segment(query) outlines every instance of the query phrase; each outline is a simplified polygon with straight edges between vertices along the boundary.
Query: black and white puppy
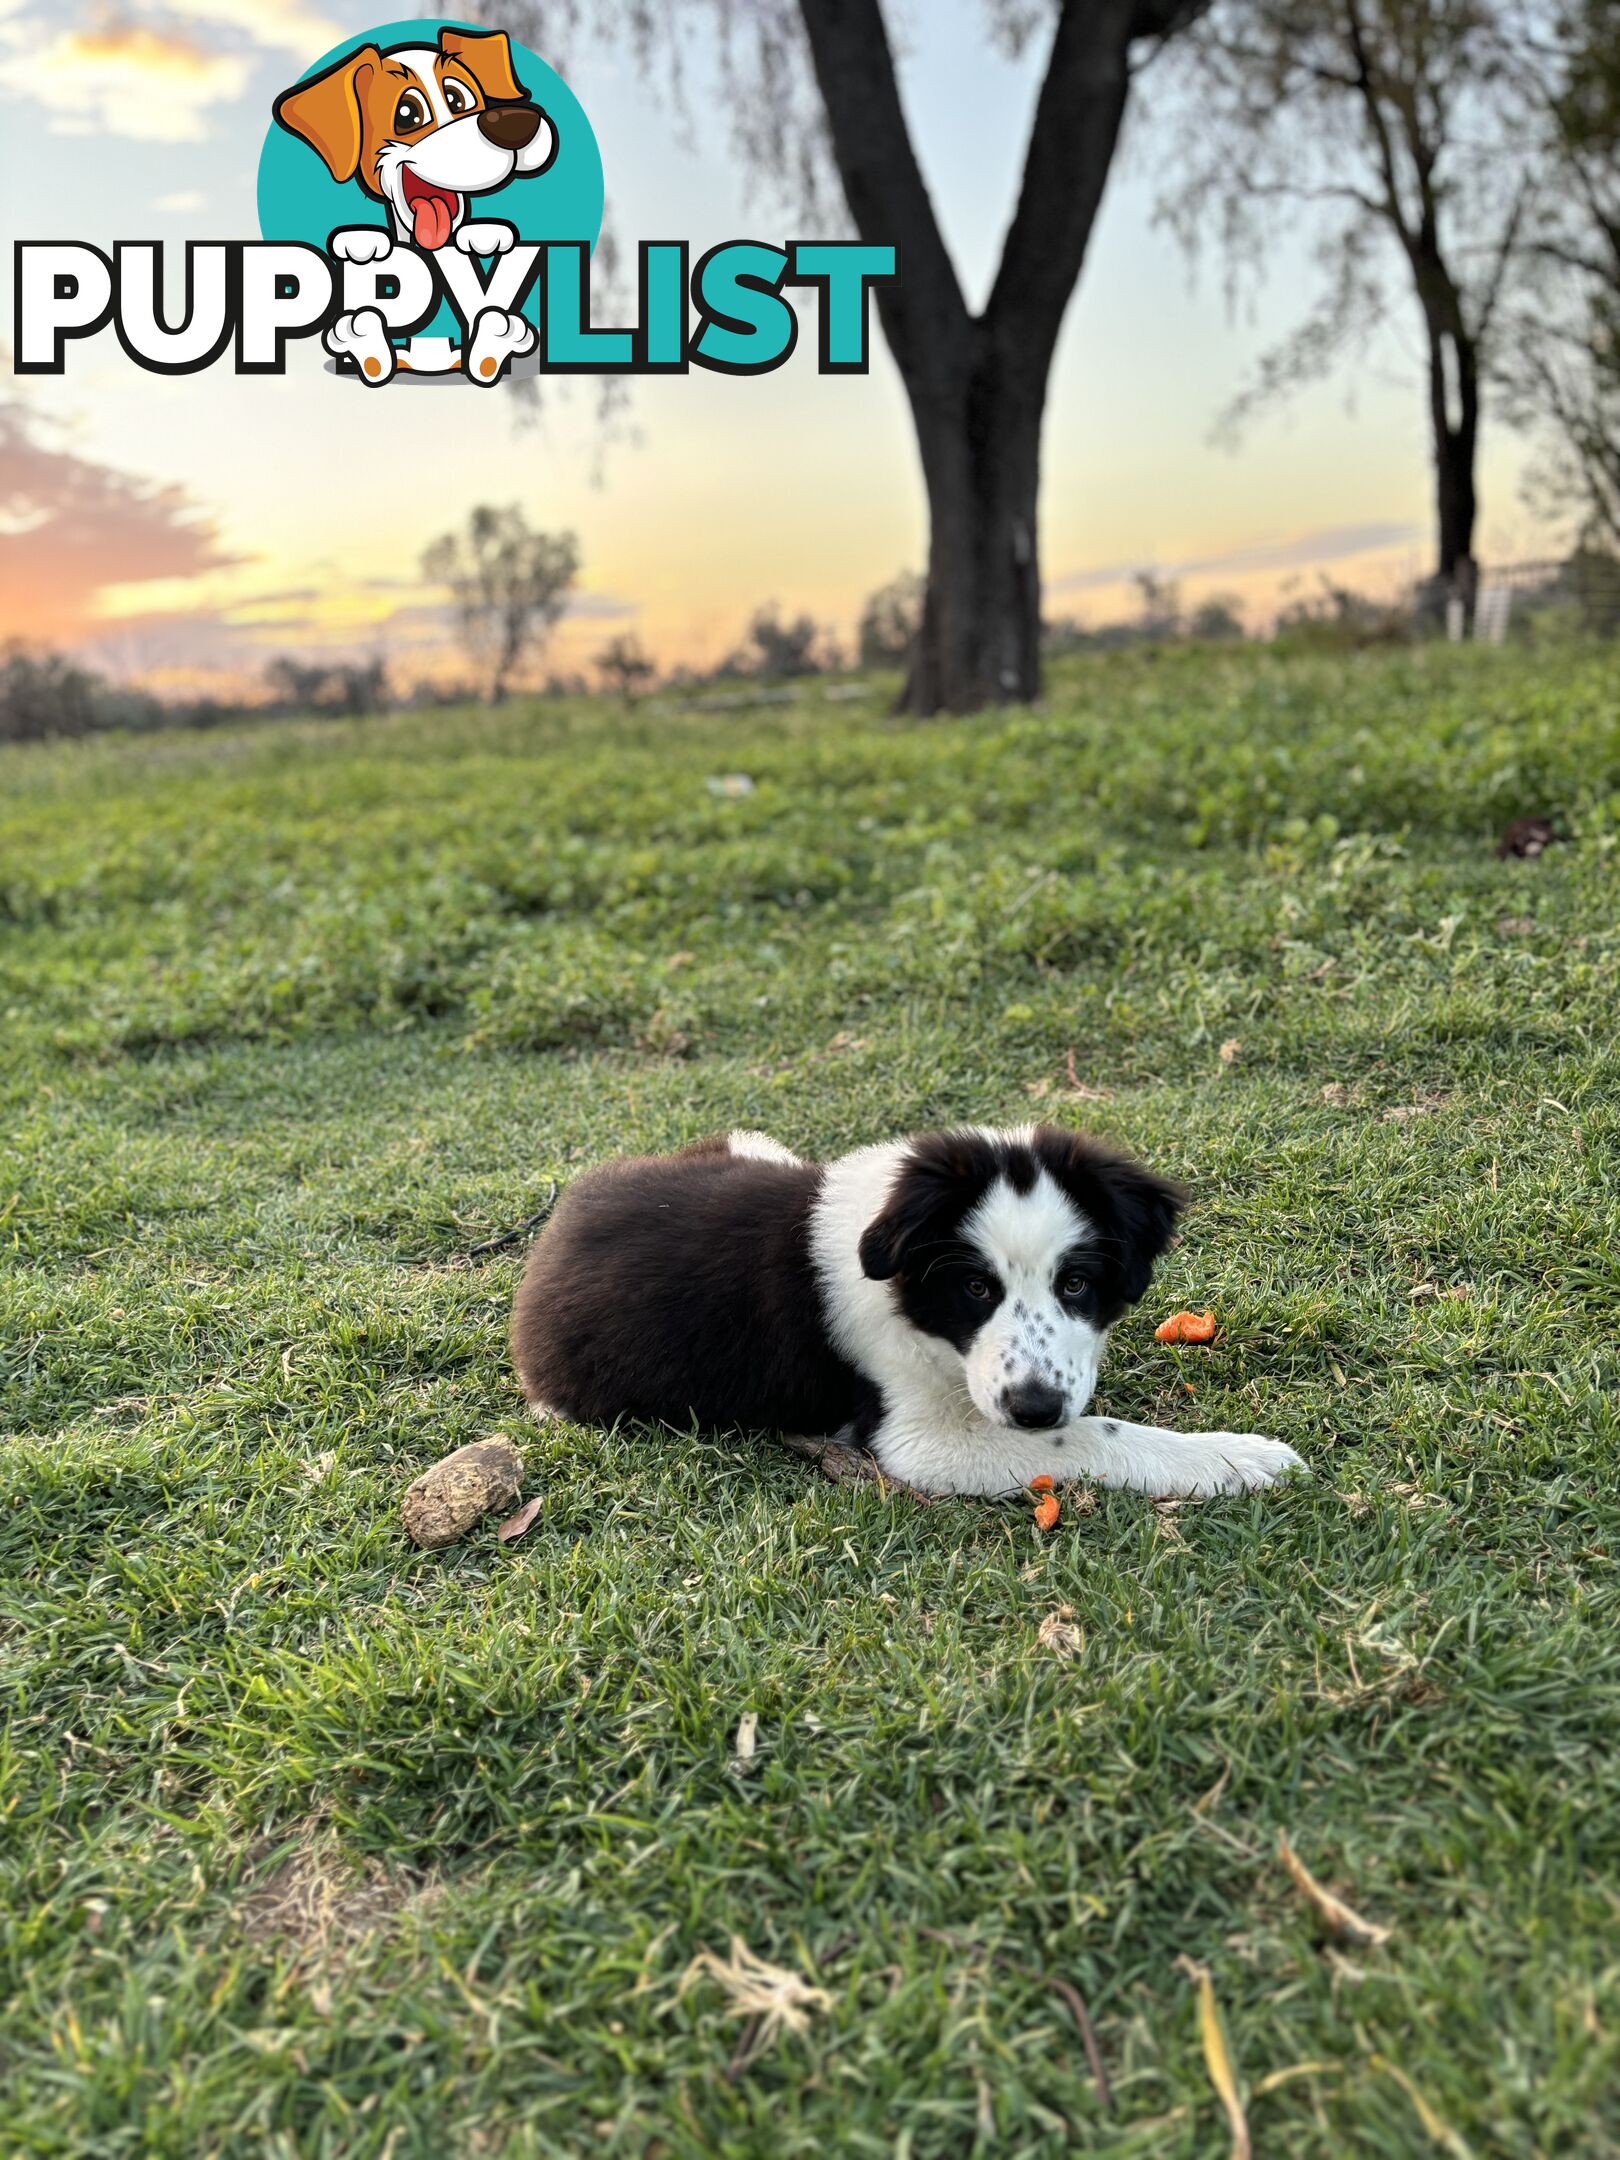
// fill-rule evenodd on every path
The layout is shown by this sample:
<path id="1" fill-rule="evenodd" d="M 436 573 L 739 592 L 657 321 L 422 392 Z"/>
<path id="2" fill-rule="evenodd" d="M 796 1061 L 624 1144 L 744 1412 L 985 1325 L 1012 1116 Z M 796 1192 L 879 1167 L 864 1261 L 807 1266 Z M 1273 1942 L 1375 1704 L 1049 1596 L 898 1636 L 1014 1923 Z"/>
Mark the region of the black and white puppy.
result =
<path id="1" fill-rule="evenodd" d="M 511 1339 L 518 1377 L 534 1412 L 605 1424 L 621 1417 L 846 1438 L 868 1448 L 887 1474 L 930 1493 L 995 1494 L 1017 1489 L 1042 1472 L 1171 1497 L 1259 1488 L 1304 1465 L 1286 1444 L 1254 1435 L 1190 1435 L 1086 1415 L 1112 1323 L 1144 1294 L 1185 1199 L 1179 1188 L 1091 1138 L 1048 1125 L 998 1131 L 973 1127 L 868 1147 L 824 1165 L 806 1164 L 766 1136 L 742 1131 L 700 1142 L 673 1156 L 612 1161 L 571 1185 L 533 1250 L 515 1304 Z"/>

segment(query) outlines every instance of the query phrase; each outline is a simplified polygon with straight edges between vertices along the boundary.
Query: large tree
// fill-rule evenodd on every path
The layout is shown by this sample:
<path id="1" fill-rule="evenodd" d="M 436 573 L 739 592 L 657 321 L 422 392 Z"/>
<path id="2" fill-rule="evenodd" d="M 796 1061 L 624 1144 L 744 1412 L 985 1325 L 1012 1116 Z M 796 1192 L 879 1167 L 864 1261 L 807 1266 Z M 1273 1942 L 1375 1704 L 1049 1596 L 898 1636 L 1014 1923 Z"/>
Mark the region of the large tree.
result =
<path id="1" fill-rule="evenodd" d="M 931 521 L 925 599 L 901 706 L 922 713 L 1034 698 L 1040 687 L 1039 489 L 1042 421 L 1057 337 L 1081 268 L 1127 109 L 1137 57 L 1148 40 L 1160 45 L 1204 10 L 1210 0 L 986 0 L 987 30 L 1015 48 L 1035 34 L 1051 38 L 1015 206 L 988 301 L 977 314 L 967 304 L 912 143 L 881 0 L 712 0 L 683 9 L 631 0 L 480 0 L 481 10 L 555 60 L 591 32 L 625 38 L 642 61 L 648 82 L 679 80 L 683 32 L 703 13 L 720 40 L 736 147 L 755 173 L 793 184 L 808 210 L 829 154 L 854 229 L 863 240 L 899 247 L 901 278 L 877 291 L 880 320 L 911 405 Z"/>
<path id="2" fill-rule="evenodd" d="M 1236 411 L 1327 372 L 1389 319 L 1414 314 L 1422 332 L 1424 391 L 1433 461 L 1437 583 L 1471 617 L 1475 586 L 1476 467 L 1485 392 L 1512 282 L 1525 258 L 1530 215 L 1547 175 L 1544 131 L 1535 123 L 1536 83 L 1524 69 L 1523 31 L 1531 0 L 1218 0 L 1177 54 L 1173 105 L 1174 177 L 1165 197 L 1169 214 L 1191 244 L 1214 226 L 1235 271 L 1266 270 L 1282 237 L 1314 230 L 1323 275 L 1320 291 L 1298 330 L 1267 358 Z"/>
<path id="3" fill-rule="evenodd" d="M 1554 176 L 1532 223 L 1529 274 L 1498 359 L 1503 385 L 1516 411 L 1542 429 L 1546 453 L 1533 470 L 1541 506 L 1575 523 L 1579 538 L 1620 553 L 1620 11 L 1611 0 L 1567 0 L 1538 39 L 1533 62 L 1548 86 L 1543 115 Z"/>

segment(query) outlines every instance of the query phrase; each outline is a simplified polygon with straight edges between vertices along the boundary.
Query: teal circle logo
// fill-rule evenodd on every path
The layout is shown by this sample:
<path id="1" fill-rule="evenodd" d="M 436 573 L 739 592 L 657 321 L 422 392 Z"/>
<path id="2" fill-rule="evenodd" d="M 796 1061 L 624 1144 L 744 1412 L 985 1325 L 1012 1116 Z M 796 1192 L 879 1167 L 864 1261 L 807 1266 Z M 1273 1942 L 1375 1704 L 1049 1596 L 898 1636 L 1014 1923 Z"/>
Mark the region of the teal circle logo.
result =
<path id="1" fill-rule="evenodd" d="M 397 19 L 341 41 L 279 95 L 258 164 L 257 207 L 262 237 L 326 249 L 334 233 L 374 228 L 427 254 L 453 246 L 488 263 L 479 228 L 508 227 L 520 243 L 572 242 L 594 251 L 603 218 L 604 184 L 600 152 L 584 109 L 562 78 L 532 50 L 504 34 L 440 17 Z M 460 326 L 446 303 L 419 335 L 428 342 L 456 337 Z M 538 298 L 531 292 L 522 312 L 537 322 Z"/>

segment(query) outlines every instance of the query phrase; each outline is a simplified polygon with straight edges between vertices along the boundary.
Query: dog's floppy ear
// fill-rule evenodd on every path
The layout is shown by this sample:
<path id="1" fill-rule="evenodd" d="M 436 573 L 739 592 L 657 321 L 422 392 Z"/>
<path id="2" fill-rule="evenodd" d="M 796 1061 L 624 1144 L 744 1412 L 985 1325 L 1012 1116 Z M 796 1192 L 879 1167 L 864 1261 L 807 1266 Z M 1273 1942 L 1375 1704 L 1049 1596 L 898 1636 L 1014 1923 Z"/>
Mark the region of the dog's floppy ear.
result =
<path id="1" fill-rule="evenodd" d="M 510 38 L 502 30 L 480 33 L 443 29 L 438 37 L 441 52 L 460 61 L 471 73 L 490 102 L 515 102 L 527 100 L 528 94 L 515 75 Z"/>
<path id="2" fill-rule="evenodd" d="M 1096 1223 L 1120 1298 L 1130 1303 L 1138 1302 L 1150 1286 L 1154 1263 L 1170 1243 L 1179 1214 L 1190 1202 L 1186 1189 L 1088 1135 L 1044 1124 L 1034 1134 L 1036 1156 L 1082 1211 Z"/>
<path id="3" fill-rule="evenodd" d="M 348 183 L 358 171 L 363 147 L 362 93 L 382 61 L 377 47 L 366 44 L 321 74 L 284 92 L 274 101 L 273 112 L 278 123 L 307 142 L 323 159 L 335 180 Z"/>
<path id="4" fill-rule="evenodd" d="M 1131 1161 L 1121 1160 L 1109 1166 L 1102 1178 L 1114 1201 L 1117 1235 L 1122 1247 L 1121 1292 L 1132 1303 L 1139 1302 L 1150 1286 L 1155 1261 L 1169 1247 L 1179 1215 L 1188 1203 L 1189 1196 L 1183 1187 Z"/>
<path id="5" fill-rule="evenodd" d="M 1123 1156 L 1104 1154 L 1092 1161 L 1092 1174 L 1108 1204 L 1120 1293 L 1129 1303 L 1138 1303 L 1150 1286 L 1155 1261 L 1170 1244 L 1178 1218 L 1190 1199 L 1184 1187 Z"/>
<path id="6" fill-rule="evenodd" d="M 905 1262 L 907 1251 L 927 1225 L 931 1209 L 927 1196 L 920 1194 L 916 1183 L 903 1172 L 884 1208 L 862 1232 L 858 1252 L 864 1276 L 875 1281 L 888 1281 L 898 1274 Z"/>
<path id="7" fill-rule="evenodd" d="M 948 1132 L 926 1136 L 914 1142 L 898 1168 L 881 1210 L 862 1234 L 858 1250 L 864 1274 L 874 1281 L 887 1281 L 902 1271 L 921 1245 L 954 1229 L 993 1175 L 993 1160 L 982 1139 L 972 1133 Z"/>

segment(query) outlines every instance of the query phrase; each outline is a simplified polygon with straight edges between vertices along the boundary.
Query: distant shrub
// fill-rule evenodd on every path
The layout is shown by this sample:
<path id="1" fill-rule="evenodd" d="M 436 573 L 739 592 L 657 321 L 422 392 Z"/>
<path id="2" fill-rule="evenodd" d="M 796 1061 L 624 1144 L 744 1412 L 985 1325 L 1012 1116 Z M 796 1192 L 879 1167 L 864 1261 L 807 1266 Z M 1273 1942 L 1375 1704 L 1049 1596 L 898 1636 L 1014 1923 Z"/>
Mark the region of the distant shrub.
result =
<path id="1" fill-rule="evenodd" d="M 749 680 L 778 683 L 814 676 L 838 665 L 838 656 L 822 627 L 806 612 L 790 620 L 784 619 L 776 602 L 759 607 L 749 624 L 745 643 L 729 655 L 714 672 L 715 681 Z"/>
<path id="2" fill-rule="evenodd" d="M 857 660 L 862 668 L 905 665 L 921 626 L 926 581 L 916 573 L 902 573 L 866 598 L 857 630 Z"/>
<path id="3" fill-rule="evenodd" d="M 1566 636 L 1612 638 L 1620 634 L 1620 557 L 1602 548 L 1582 545 L 1561 563 L 1547 565 L 1541 573 L 1511 575 L 1513 598 L 1510 634 L 1544 643 Z"/>
<path id="4" fill-rule="evenodd" d="M 1230 642 L 1243 640 L 1247 634 L 1242 614 L 1241 602 L 1233 596 L 1214 593 L 1198 605 L 1187 622 L 1187 635 L 1193 639 L 1205 642 Z"/>
<path id="5" fill-rule="evenodd" d="M 291 714 L 312 714 L 324 717 L 364 717 L 386 709 L 390 701 L 385 666 L 379 658 L 366 663 L 308 663 L 282 655 L 269 663 L 264 674 L 277 710 Z"/>
<path id="6" fill-rule="evenodd" d="M 1323 576 L 1319 595 L 1294 601 L 1278 613 L 1273 642 L 1284 651 L 1331 652 L 1410 643 L 1416 631 L 1411 601 L 1391 602 L 1374 599 L 1334 583 Z"/>
<path id="7" fill-rule="evenodd" d="M 1213 594 L 1189 613 L 1184 612 L 1177 582 L 1142 571 L 1133 580 L 1139 594 L 1137 619 L 1102 624 L 1090 630 L 1076 617 L 1053 617 L 1042 624 L 1042 649 L 1048 656 L 1145 646 L 1154 647 L 1190 640 L 1201 642 L 1237 642 L 1247 637 L 1239 600 L 1232 595 Z"/>
<path id="8" fill-rule="evenodd" d="M 114 727 L 144 728 L 159 724 L 163 712 L 156 700 L 142 693 L 113 688 L 97 675 L 55 652 L 32 653 L 20 642 L 12 642 L 0 657 L 0 741 L 18 742 L 77 736 Z"/>
<path id="9" fill-rule="evenodd" d="M 593 663 L 605 689 L 614 692 L 627 704 L 652 683 L 657 670 L 633 633 L 620 633 L 612 638 L 594 657 Z"/>

